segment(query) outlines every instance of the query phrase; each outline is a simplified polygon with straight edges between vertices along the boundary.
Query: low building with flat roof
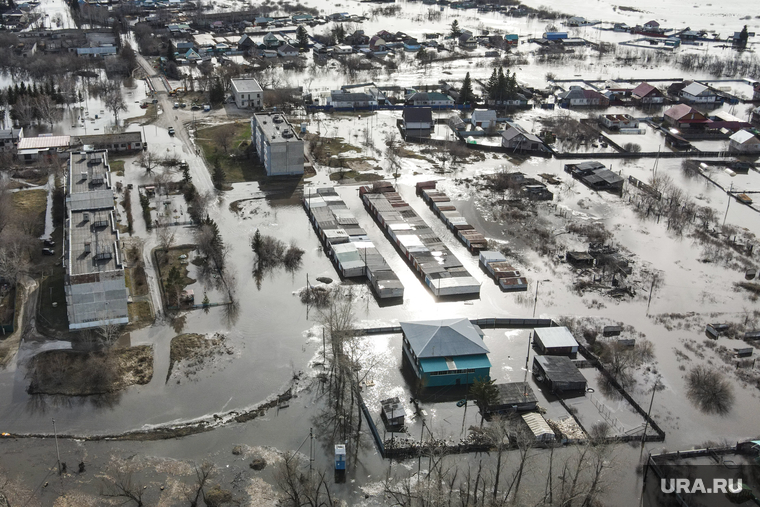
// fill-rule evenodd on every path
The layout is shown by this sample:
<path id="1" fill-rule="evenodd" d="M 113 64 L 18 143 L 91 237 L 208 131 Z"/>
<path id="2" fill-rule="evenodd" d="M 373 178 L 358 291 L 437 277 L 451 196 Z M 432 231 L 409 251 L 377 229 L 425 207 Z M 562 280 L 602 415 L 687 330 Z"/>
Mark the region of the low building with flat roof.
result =
<path id="1" fill-rule="evenodd" d="M 102 326 L 128 323 L 127 294 L 120 239 L 115 216 L 114 196 L 110 183 L 106 150 L 71 153 L 66 179 L 66 216 L 64 238 L 64 263 L 65 273 L 64 286 L 70 331 Z"/>
<path id="2" fill-rule="evenodd" d="M 251 119 L 252 143 L 265 167 L 268 176 L 281 176 L 300 175 L 304 173 L 304 143 L 293 127 L 281 113 L 257 113 Z"/>
<path id="3" fill-rule="evenodd" d="M 238 108 L 244 108 L 261 109 L 263 106 L 263 92 L 262 88 L 256 79 L 252 78 L 236 78 L 231 80 L 231 89 L 235 103 Z"/>
<path id="4" fill-rule="evenodd" d="M 87 147 L 94 150 L 109 150 L 109 152 L 130 151 L 141 150 L 148 146 L 143 140 L 142 131 L 138 131 L 107 134 L 84 135 L 80 136 L 72 137 L 71 141 L 72 147 Z"/>
<path id="5" fill-rule="evenodd" d="M 573 362 L 572 360 L 564 356 L 539 355 L 534 357 L 532 372 L 539 382 L 543 383 L 549 387 L 551 393 L 581 392 L 585 391 L 587 383 L 586 379 Z"/>

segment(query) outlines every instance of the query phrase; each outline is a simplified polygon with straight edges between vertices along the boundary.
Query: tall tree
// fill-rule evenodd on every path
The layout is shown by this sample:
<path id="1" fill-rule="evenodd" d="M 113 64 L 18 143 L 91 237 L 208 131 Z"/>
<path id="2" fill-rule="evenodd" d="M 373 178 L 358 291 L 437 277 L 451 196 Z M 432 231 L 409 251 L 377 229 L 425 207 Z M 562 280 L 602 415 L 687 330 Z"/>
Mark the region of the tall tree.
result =
<path id="1" fill-rule="evenodd" d="M 122 94 L 120 85 L 116 82 L 111 85 L 109 85 L 103 98 L 103 102 L 107 109 L 113 113 L 115 120 L 115 124 L 118 125 L 119 112 L 127 111 L 127 106 Z"/>
<path id="2" fill-rule="evenodd" d="M 472 88 L 472 84 L 469 72 L 465 75 L 460 91 L 458 102 L 460 104 L 472 104 L 475 102 L 475 98 L 474 93 Z"/>
<path id="3" fill-rule="evenodd" d="M 458 20 L 455 19 L 452 23 L 451 25 L 451 29 L 450 34 L 452 37 L 457 37 L 461 35 L 462 31 L 459 25 Z"/>
<path id="4" fill-rule="evenodd" d="M 301 25 L 299 25 L 296 32 L 296 37 L 299 47 L 303 50 L 307 49 L 309 42 L 309 36 L 307 30 Z"/>
<path id="5" fill-rule="evenodd" d="M 748 37 L 748 32 L 747 25 L 744 25 L 739 37 L 739 46 L 741 49 L 745 49 L 747 45 Z"/>
<path id="6" fill-rule="evenodd" d="M 176 62 L 176 57 L 175 53 L 176 49 L 174 43 L 170 40 L 168 44 L 167 51 L 167 60 L 171 62 Z"/>

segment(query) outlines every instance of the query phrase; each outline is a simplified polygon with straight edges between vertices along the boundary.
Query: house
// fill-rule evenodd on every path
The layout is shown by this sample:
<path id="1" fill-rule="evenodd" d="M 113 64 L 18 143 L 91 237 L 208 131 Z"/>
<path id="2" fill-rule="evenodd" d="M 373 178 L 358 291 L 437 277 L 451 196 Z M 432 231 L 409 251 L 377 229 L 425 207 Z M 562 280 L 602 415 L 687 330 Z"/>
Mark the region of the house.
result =
<path id="1" fill-rule="evenodd" d="M 298 56 L 299 52 L 296 48 L 289 44 L 281 45 L 277 50 L 279 56 L 286 58 L 287 57 L 294 57 Z"/>
<path id="2" fill-rule="evenodd" d="M 178 41 L 175 45 L 177 52 L 181 53 L 191 49 L 194 49 L 194 42 L 190 41 Z"/>
<path id="3" fill-rule="evenodd" d="M 463 49 L 468 50 L 474 50 L 477 46 L 477 41 L 469 31 L 464 31 L 458 38 L 458 46 Z"/>
<path id="4" fill-rule="evenodd" d="M 606 115 L 601 115 L 598 120 L 600 124 L 611 130 L 619 130 L 623 128 L 637 128 L 639 124 L 638 120 L 632 116 L 627 114 L 610 114 Z"/>
<path id="5" fill-rule="evenodd" d="M 195 63 L 201 60 L 202 59 L 200 55 L 193 49 L 189 49 L 183 56 L 188 62 Z"/>
<path id="6" fill-rule="evenodd" d="M 296 14 L 291 17 L 291 19 L 294 24 L 305 23 L 311 22 L 313 20 L 313 16 L 310 14 L 306 14 L 302 13 L 300 14 Z"/>
<path id="7" fill-rule="evenodd" d="M 304 171 L 304 142 L 298 135 L 296 131 L 283 115 L 276 113 L 255 113 L 251 119 L 251 142 L 265 168 L 267 176 L 281 176 L 302 175 Z"/>
<path id="8" fill-rule="evenodd" d="M 5 152 L 11 151 L 15 151 L 18 143 L 23 137 L 23 128 L 6 129 L 0 130 L 0 151 Z"/>
<path id="9" fill-rule="evenodd" d="M 657 21 L 653 20 L 649 21 L 643 25 L 644 30 L 655 31 L 659 31 L 660 29 L 660 25 Z"/>
<path id="10" fill-rule="evenodd" d="M 231 89 L 235 103 L 238 108 L 242 109 L 246 108 L 261 109 L 263 105 L 263 91 L 258 81 L 254 78 L 233 78 L 231 81 Z"/>
<path id="11" fill-rule="evenodd" d="M 420 50 L 421 46 L 417 39 L 413 38 L 409 38 L 409 39 L 404 40 L 403 45 L 405 51 L 410 52 L 415 52 Z"/>
<path id="12" fill-rule="evenodd" d="M 572 27 L 578 27 L 585 26 L 587 22 L 585 18 L 576 16 L 574 16 L 567 19 L 566 25 Z"/>
<path id="13" fill-rule="evenodd" d="M 263 38 L 263 45 L 268 49 L 275 49 L 286 42 L 280 37 L 279 37 L 272 32 L 268 32 Z"/>
<path id="14" fill-rule="evenodd" d="M 540 413 L 532 412 L 531 413 L 523 414 L 522 419 L 537 442 L 552 442 L 557 438 L 552 428 Z"/>
<path id="15" fill-rule="evenodd" d="M 748 130 L 744 129 L 736 132 L 729 139 L 729 150 L 747 153 L 756 153 L 760 152 L 760 138 Z"/>
<path id="16" fill-rule="evenodd" d="M 485 130 L 497 127 L 497 116 L 495 110 L 485 110 L 477 109 L 472 112 L 471 119 L 471 124 L 476 127 L 479 127 Z"/>
<path id="17" fill-rule="evenodd" d="M 537 136 L 528 132 L 519 125 L 515 123 L 511 123 L 508 129 L 502 133 L 502 140 L 501 144 L 503 148 L 513 152 L 549 152 L 549 150 Z"/>
<path id="18" fill-rule="evenodd" d="M 413 138 L 414 139 L 429 139 L 434 126 L 432 114 L 432 109 L 429 107 L 422 107 L 418 108 L 405 108 L 402 114 L 402 127 L 405 139 Z"/>
<path id="19" fill-rule="evenodd" d="M 537 409 L 537 398 L 528 382 L 513 382 L 504 384 L 495 384 L 498 394 L 495 398 L 493 403 L 486 406 L 485 409 L 486 414 L 506 414 L 514 412 L 518 412 L 531 411 Z"/>
<path id="20" fill-rule="evenodd" d="M 585 392 L 587 383 L 585 378 L 575 365 L 571 359 L 565 356 L 557 356 L 539 355 L 534 357 L 532 372 L 538 382 L 546 384 L 550 389 L 550 393 Z"/>
<path id="21" fill-rule="evenodd" d="M 21 24 L 25 15 L 21 10 L 17 9 L 12 9 L 3 13 L 1 16 L 4 24 L 9 25 L 16 25 Z"/>
<path id="22" fill-rule="evenodd" d="M 557 355 L 568 356 L 573 358 L 577 355 L 578 349 L 578 343 L 573 336 L 567 327 L 560 326 L 555 327 L 535 328 L 533 334 L 533 345 L 541 355 Z"/>
<path id="23" fill-rule="evenodd" d="M 65 270 L 64 289 L 69 330 L 91 329 L 107 325 L 119 325 L 129 323 L 128 297 L 118 225 L 115 218 L 114 192 L 111 186 L 107 150 L 71 152 L 65 184 L 65 206 L 63 266 Z"/>
<path id="24" fill-rule="evenodd" d="M 564 170 L 583 183 L 590 188 L 597 190 L 607 190 L 616 193 L 622 192 L 625 179 L 614 173 L 598 162 L 593 161 L 580 163 L 566 164 Z"/>
<path id="25" fill-rule="evenodd" d="M 374 35 L 376 36 L 371 37 L 369 41 L 369 49 L 373 51 L 382 51 L 387 50 L 386 40 L 378 35 Z"/>
<path id="26" fill-rule="evenodd" d="M 685 87 L 680 91 L 680 96 L 685 102 L 692 103 L 701 103 L 714 104 L 718 99 L 718 95 L 708 87 L 698 82 L 693 82 Z"/>
<path id="27" fill-rule="evenodd" d="M 490 362 L 487 355 L 490 351 L 483 341 L 483 333 L 480 328 L 464 318 L 448 319 L 400 323 L 403 336 L 403 350 L 404 356 L 411 366 L 422 388 L 473 384 L 477 380 L 490 380 Z"/>
<path id="28" fill-rule="evenodd" d="M 646 82 L 643 82 L 632 90 L 631 96 L 634 102 L 642 105 L 657 104 L 662 104 L 665 100 L 665 96 L 660 90 Z"/>
<path id="29" fill-rule="evenodd" d="M 571 89 L 558 95 L 558 100 L 563 107 L 605 107 L 609 105 L 609 99 L 601 93 L 594 90 L 587 90 L 577 86 L 571 86 Z"/>
<path id="30" fill-rule="evenodd" d="M 375 109 L 378 105 L 377 98 L 369 93 L 361 92 L 349 92 L 342 90 L 332 90 L 330 101 L 334 109 Z"/>
<path id="31" fill-rule="evenodd" d="M 349 45 L 336 45 L 333 49 L 333 53 L 339 55 L 348 55 L 353 53 L 353 48 Z"/>
<path id="32" fill-rule="evenodd" d="M 531 184 L 525 185 L 521 187 L 521 194 L 530 200 L 539 201 L 549 201 L 553 200 L 553 193 L 547 188 L 545 184 L 541 183 L 537 183 L 535 184 Z"/>
<path id="33" fill-rule="evenodd" d="M 666 125 L 680 129 L 685 129 L 703 126 L 711 121 L 704 115 L 692 107 L 686 104 L 678 104 L 665 111 L 664 116 L 664 122 Z"/>
<path id="34" fill-rule="evenodd" d="M 454 100 L 446 94 L 437 92 L 413 92 L 407 100 L 407 105 L 420 106 L 432 106 L 437 108 L 454 107 Z"/>
<path id="35" fill-rule="evenodd" d="M 258 47 L 258 45 L 249 35 L 245 34 L 238 40 L 237 46 L 239 51 L 245 52 Z"/>
<path id="36" fill-rule="evenodd" d="M 519 42 L 519 35 L 517 34 L 505 34 L 504 38 L 507 44 L 512 45 L 517 45 Z"/>

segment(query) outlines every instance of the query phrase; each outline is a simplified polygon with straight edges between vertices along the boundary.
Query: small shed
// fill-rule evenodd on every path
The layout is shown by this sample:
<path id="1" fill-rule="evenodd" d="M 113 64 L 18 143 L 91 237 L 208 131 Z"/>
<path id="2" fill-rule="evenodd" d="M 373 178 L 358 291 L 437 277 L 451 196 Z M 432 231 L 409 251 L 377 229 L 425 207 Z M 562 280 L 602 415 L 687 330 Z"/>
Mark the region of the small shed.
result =
<path id="1" fill-rule="evenodd" d="M 560 327 L 534 328 L 533 342 L 536 349 L 543 355 L 554 355 L 576 357 L 578 350 L 578 343 L 567 327 Z"/>
<path id="2" fill-rule="evenodd" d="M 498 390 L 498 397 L 493 405 L 488 405 L 486 409 L 487 413 L 492 414 L 503 414 L 513 412 L 519 412 L 535 410 L 537 406 L 537 399 L 530 385 L 526 382 L 512 382 L 514 383 L 498 384 L 494 385 Z"/>
<path id="3" fill-rule="evenodd" d="M 605 326 L 603 329 L 603 336 L 605 337 L 618 336 L 621 334 L 622 330 L 622 326 Z"/>
<path id="4" fill-rule="evenodd" d="M 593 267 L 594 263 L 594 258 L 587 252 L 566 252 L 566 261 L 576 267 Z"/>
<path id="5" fill-rule="evenodd" d="M 754 331 L 749 331 L 745 332 L 744 336 L 744 340 L 756 340 L 760 339 L 760 330 L 752 330 Z"/>
<path id="6" fill-rule="evenodd" d="M 555 356 L 542 355 L 534 357 L 533 366 L 533 374 L 539 382 L 543 382 L 549 386 L 552 393 L 559 392 L 574 392 L 585 391 L 587 382 L 585 378 L 572 361 L 568 357 L 562 356 Z"/>
<path id="7" fill-rule="evenodd" d="M 380 402 L 382 409 L 381 415 L 385 424 L 387 429 L 391 431 L 403 428 L 405 421 L 405 408 L 398 397 L 394 397 L 379 401 Z"/>
<path id="8" fill-rule="evenodd" d="M 543 442 L 551 442 L 555 440 L 555 433 L 541 414 L 540 414 L 534 412 L 522 415 L 523 419 L 535 437 L 536 441 Z"/>

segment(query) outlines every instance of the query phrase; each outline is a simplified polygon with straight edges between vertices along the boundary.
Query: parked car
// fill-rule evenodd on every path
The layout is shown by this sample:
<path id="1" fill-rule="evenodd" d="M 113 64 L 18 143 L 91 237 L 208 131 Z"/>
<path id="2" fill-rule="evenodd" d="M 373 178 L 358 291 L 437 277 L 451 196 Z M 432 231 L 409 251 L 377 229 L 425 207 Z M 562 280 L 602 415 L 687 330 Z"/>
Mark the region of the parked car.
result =
<path id="1" fill-rule="evenodd" d="M 201 109 L 201 106 L 195 104 L 191 106 L 191 110 L 193 111 L 197 111 Z"/>
<path id="2" fill-rule="evenodd" d="M 178 109 L 180 106 L 181 105 L 177 102 L 175 102 L 173 106 L 174 109 Z"/>
<path id="3" fill-rule="evenodd" d="M 55 245 L 55 241 L 51 239 L 45 239 L 43 242 L 46 247 L 54 247 Z"/>
<path id="4" fill-rule="evenodd" d="M 181 160 L 179 164 L 180 171 L 181 170 L 183 170 L 189 168 L 189 166 L 186 160 Z"/>
<path id="5" fill-rule="evenodd" d="M 174 136 L 175 134 L 175 129 L 173 127 L 169 127 L 168 132 L 170 136 Z"/>
<path id="6" fill-rule="evenodd" d="M 51 256 L 55 255 L 55 251 L 49 248 L 43 248 L 42 250 L 42 254 Z"/>
<path id="7" fill-rule="evenodd" d="M 186 107 L 186 103 L 182 102 L 179 105 L 180 108 L 184 108 Z"/>
<path id="8" fill-rule="evenodd" d="M 209 112 L 211 110 L 211 106 L 208 104 L 204 104 L 203 108 L 204 112 Z"/>

